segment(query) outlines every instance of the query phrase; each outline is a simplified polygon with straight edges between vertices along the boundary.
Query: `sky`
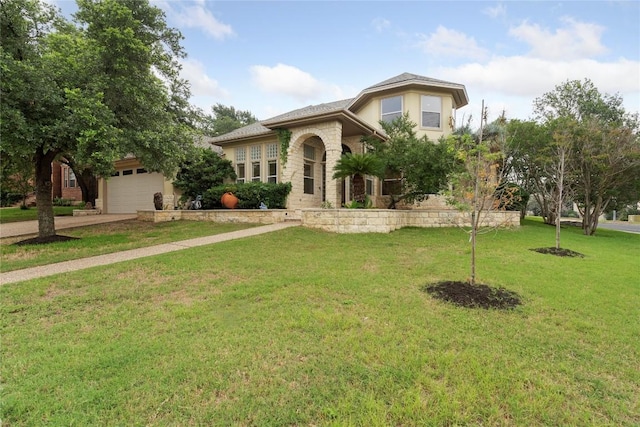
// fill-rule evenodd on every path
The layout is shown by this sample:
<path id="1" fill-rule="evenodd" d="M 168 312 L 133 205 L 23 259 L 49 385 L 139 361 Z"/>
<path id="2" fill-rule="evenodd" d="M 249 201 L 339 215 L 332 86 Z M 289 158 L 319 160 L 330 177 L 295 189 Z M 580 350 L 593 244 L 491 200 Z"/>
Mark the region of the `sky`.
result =
<path id="1" fill-rule="evenodd" d="M 165 12 L 168 25 L 181 31 L 187 56 L 182 62 L 182 76 L 191 83 L 191 103 L 210 114 L 212 106 L 218 103 L 250 112 L 260 120 L 302 107 L 354 97 L 365 88 L 406 72 L 462 84 L 466 87 L 470 103 L 458 111 L 458 119 L 471 117 L 472 125 L 478 127 L 482 100 L 487 107 L 490 121 L 505 111 L 507 118 L 527 119 L 533 116 L 533 101 L 568 80 L 591 80 L 601 93 L 621 95 L 627 112 L 640 112 L 640 1 L 630 1 L 273 1 L 151 0 Z M 70 0 L 52 0 L 66 15 L 75 11 L 75 3 Z"/>

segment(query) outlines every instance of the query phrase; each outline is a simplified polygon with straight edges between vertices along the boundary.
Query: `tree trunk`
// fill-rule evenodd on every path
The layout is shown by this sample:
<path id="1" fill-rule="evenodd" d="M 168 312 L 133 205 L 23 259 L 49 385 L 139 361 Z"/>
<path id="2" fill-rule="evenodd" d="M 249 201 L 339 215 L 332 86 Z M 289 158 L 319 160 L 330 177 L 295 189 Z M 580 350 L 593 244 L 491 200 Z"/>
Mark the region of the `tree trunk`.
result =
<path id="1" fill-rule="evenodd" d="M 52 183 L 51 179 L 52 173 L 52 168 L 51 163 L 55 157 L 55 153 L 49 152 L 45 154 L 40 149 L 35 156 L 36 201 L 38 216 L 38 223 L 39 237 L 44 238 L 56 235 L 55 229 L 54 216 L 52 200 Z"/>
<path id="2" fill-rule="evenodd" d="M 90 202 L 92 206 L 95 206 L 95 201 L 97 197 L 97 181 L 93 174 L 93 171 L 90 169 L 83 169 L 80 174 L 75 172 L 78 184 L 80 186 L 82 194 L 82 199 L 84 203 Z"/>
<path id="3" fill-rule="evenodd" d="M 356 202 L 363 203 L 365 202 L 365 196 L 366 194 L 364 178 L 361 174 L 354 174 L 352 180 L 353 178 L 353 185 L 354 199 Z"/>
<path id="4" fill-rule="evenodd" d="M 596 201 L 585 206 L 584 210 L 582 226 L 583 230 L 583 234 L 589 236 L 594 234 L 597 228 L 599 220 L 599 217 L 603 212 L 606 207 L 603 203 L 602 198 L 598 197 Z M 590 201 L 589 197 L 586 199 Z"/>

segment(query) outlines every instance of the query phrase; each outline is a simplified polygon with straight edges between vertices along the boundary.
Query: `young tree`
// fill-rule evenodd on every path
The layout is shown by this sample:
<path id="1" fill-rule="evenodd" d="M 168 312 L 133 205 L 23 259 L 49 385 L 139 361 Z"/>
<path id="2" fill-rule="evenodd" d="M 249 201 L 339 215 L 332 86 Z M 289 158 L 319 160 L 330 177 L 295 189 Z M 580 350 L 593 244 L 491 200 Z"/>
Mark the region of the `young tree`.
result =
<path id="1" fill-rule="evenodd" d="M 0 17 L 3 30 L 2 45 L 2 124 L 3 146 L 10 156 L 29 156 L 35 164 L 36 200 L 38 207 L 39 237 L 47 237 L 55 234 L 51 201 L 51 162 L 61 156 L 83 169 L 90 168 L 94 174 L 108 176 L 115 160 L 128 154 L 134 154 L 148 170 L 173 174 L 185 150 L 193 141 L 191 130 L 185 120 L 189 113 L 184 108 L 188 91 L 178 76 L 179 66 L 177 59 L 184 56 L 178 31 L 168 28 L 162 11 L 145 1 L 105 0 L 101 1 L 79 0 L 75 26 L 65 21 L 48 5 L 37 0 L 4 0 Z"/>
<path id="2" fill-rule="evenodd" d="M 365 176 L 369 175 L 379 177 L 384 176 L 385 166 L 383 161 L 374 154 L 370 153 L 347 153 L 340 158 L 334 169 L 333 179 L 343 179 L 348 177 L 352 177 L 354 200 L 359 203 L 364 204 L 366 199 Z"/>
<path id="3" fill-rule="evenodd" d="M 447 186 L 449 176 L 453 171 L 455 164 L 455 158 L 454 153 L 447 144 L 431 142 L 426 136 L 418 138 L 415 131 L 416 124 L 410 120 L 407 113 L 389 123 L 383 121 L 379 122 L 388 137 L 385 142 L 375 138 L 362 138 L 370 152 L 382 159 L 387 175 L 399 177 L 399 185 L 391 196 L 389 207 L 391 209 L 395 208 L 397 203 L 404 201 L 410 203 L 423 200 L 430 194 L 436 194 Z"/>
<path id="4" fill-rule="evenodd" d="M 502 206 L 511 202 L 514 196 L 510 188 L 503 185 L 505 181 L 504 176 L 505 171 L 504 162 L 505 156 L 502 150 L 505 145 L 505 139 L 504 126 L 506 122 L 504 115 L 491 124 L 486 126 L 486 112 L 483 100 L 480 128 L 477 135 L 466 133 L 451 135 L 446 142 L 455 148 L 456 156 L 462 167 L 451 177 L 451 189 L 445 192 L 448 202 L 462 212 L 468 212 L 470 216 L 470 225 L 469 229 L 471 248 L 470 275 L 469 282 L 472 286 L 476 284 L 476 242 L 478 234 L 488 230 L 485 219 L 491 211 L 502 210 Z"/>

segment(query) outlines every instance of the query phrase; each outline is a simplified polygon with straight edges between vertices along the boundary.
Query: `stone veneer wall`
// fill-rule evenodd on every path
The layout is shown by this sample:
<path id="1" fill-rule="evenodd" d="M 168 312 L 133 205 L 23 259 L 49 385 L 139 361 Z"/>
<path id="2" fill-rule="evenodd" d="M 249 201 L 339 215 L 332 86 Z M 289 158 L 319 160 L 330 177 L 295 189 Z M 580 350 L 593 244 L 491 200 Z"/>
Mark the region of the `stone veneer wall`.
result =
<path id="1" fill-rule="evenodd" d="M 223 223 L 244 223 L 269 224 L 293 220 L 301 220 L 303 226 L 338 233 L 387 233 L 407 226 L 427 228 L 439 227 L 470 226 L 470 215 L 452 210 L 437 211 L 415 210 L 357 209 L 304 209 L 299 211 L 283 210 L 172 210 L 159 211 L 149 210 L 138 211 L 138 220 L 158 222 L 182 220 L 209 221 Z M 501 211 L 484 214 L 483 226 L 494 227 L 518 227 L 520 223 L 520 214 L 516 211 Z"/>
<path id="2" fill-rule="evenodd" d="M 327 231 L 341 233 L 387 233 L 408 226 L 427 228 L 461 226 L 470 226 L 470 214 L 449 210 L 441 211 L 368 209 L 363 210 L 351 209 L 303 209 L 302 214 L 302 225 L 306 227 L 320 229 Z M 516 211 L 498 211 L 500 212 L 484 213 L 483 226 L 492 227 L 518 227 L 520 223 L 520 214 Z"/>
<path id="3" fill-rule="evenodd" d="M 137 219 L 142 221 L 157 222 L 167 222 L 177 220 L 208 221 L 222 223 L 241 223 L 270 224 L 282 222 L 289 220 L 300 220 L 300 216 L 295 211 L 283 210 L 246 210 L 236 209 L 234 210 L 142 210 L 137 211 Z"/>

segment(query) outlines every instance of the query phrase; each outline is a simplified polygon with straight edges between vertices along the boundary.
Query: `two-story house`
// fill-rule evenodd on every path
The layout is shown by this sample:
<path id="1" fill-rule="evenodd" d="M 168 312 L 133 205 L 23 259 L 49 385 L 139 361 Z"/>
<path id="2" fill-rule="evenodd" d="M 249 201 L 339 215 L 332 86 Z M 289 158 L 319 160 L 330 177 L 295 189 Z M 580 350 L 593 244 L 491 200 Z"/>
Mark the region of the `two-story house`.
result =
<path id="1" fill-rule="evenodd" d="M 364 89 L 354 98 L 301 108 L 236 130 L 212 139 L 211 143 L 222 147 L 224 155 L 233 162 L 238 177 L 236 181 L 292 182 L 292 190 L 287 203 L 289 209 L 314 208 L 324 206 L 339 207 L 351 199 L 349 181 L 331 179 L 334 167 L 342 154 L 363 152 L 362 136 L 377 136 L 384 140 L 385 136 L 380 126 L 379 121 L 390 121 L 406 112 L 416 125 L 417 136 L 427 135 L 433 142 L 452 132 L 457 109 L 468 104 L 468 97 L 464 85 L 430 78 L 409 73 L 405 73 Z M 386 207 L 384 199 L 386 188 L 383 181 L 370 177 L 366 181 L 367 192 L 377 207 Z"/>
<path id="2" fill-rule="evenodd" d="M 452 132 L 457 110 L 469 103 L 465 85 L 430 78 L 408 73 L 404 73 L 364 89 L 354 98 L 301 108 L 236 130 L 221 136 L 208 139 L 215 149 L 221 148 L 225 158 L 231 160 L 238 176 L 237 181 L 292 182 L 292 190 L 287 201 L 288 209 L 316 208 L 324 206 L 340 207 L 351 199 L 349 180 L 332 180 L 334 166 L 343 154 L 363 152 L 364 148 L 361 138 L 365 136 L 376 136 L 384 140 L 385 136 L 379 121 L 390 121 L 407 112 L 417 127 L 417 136 L 427 135 L 434 142 Z M 96 206 L 106 213 L 134 213 L 138 210 L 153 209 L 153 193 L 162 191 L 166 207 L 175 206 L 180 194 L 172 186 L 172 180 L 157 173 L 148 173 L 135 157 L 116 161 L 116 171 L 110 179 L 99 180 Z M 369 177 L 366 181 L 367 192 L 376 207 L 386 208 L 387 181 Z"/>

